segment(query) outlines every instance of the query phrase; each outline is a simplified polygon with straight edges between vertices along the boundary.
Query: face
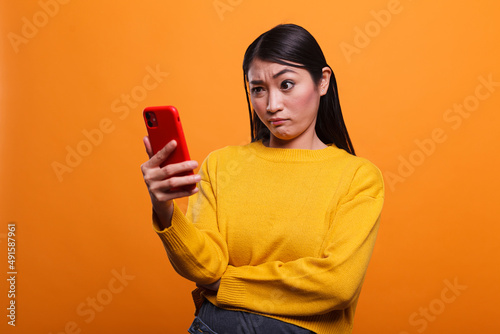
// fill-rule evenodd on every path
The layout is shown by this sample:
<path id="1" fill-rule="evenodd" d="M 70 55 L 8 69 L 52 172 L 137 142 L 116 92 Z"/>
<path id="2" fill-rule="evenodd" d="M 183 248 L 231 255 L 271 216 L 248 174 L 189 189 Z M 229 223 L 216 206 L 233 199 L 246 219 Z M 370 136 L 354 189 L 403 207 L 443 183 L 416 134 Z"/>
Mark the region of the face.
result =
<path id="1" fill-rule="evenodd" d="M 270 131 L 271 136 L 268 146 L 273 147 L 313 149 L 326 147 L 316 135 L 315 127 L 319 104 L 321 95 L 325 95 L 328 87 L 331 71 L 327 66 L 323 70 L 323 75 L 319 83 L 315 83 L 307 70 L 300 68 L 254 59 L 250 66 L 247 74 L 248 78 L 252 105 L 257 115 Z"/>

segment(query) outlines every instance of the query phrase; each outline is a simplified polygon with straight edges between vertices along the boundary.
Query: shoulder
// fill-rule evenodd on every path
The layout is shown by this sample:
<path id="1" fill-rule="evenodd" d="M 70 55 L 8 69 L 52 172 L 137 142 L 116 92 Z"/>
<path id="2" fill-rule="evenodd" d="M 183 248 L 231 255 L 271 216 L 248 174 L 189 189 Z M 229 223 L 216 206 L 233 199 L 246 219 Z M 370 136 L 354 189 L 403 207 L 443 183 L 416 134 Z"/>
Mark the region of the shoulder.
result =
<path id="1" fill-rule="evenodd" d="M 330 146 L 330 161 L 334 162 L 337 167 L 351 172 L 364 174 L 365 173 L 381 177 L 381 173 L 377 166 L 369 160 L 363 157 L 353 155 L 349 153 L 342 149 L 338 148 L 334 146 Z"/>
<path id="2" fill-rule="evenodd" d="M 366 158 L 354 156 L 351 155 L 349 159 L 351 167 L 352 175 L 349 188 L 356 193 L 376 198 L 384 198 L 384 186 L 383 175 L 377 166 Z"/>
<path id="3" fill-rule="evenodd" d="M 227 146 L 213 151 L 209 153 L 204 162 L 208 169 L 215 169 L 221 165 L 233 165 L 245 162 L 249 162 L 255 158 L 255 152 L 258 145 L 257 143 L 249 143 L 249 144 L 237 146 Z"/>
<path id="4" fill-rule="evenodd" d="M 227 146 L 213 151 L 208 155 L 206 159 L 210 161 L 216 161 L 229 159 L 233 160 L 238 159 L 244 159 L 254 154 L 259 144 L 254 142 L 255 143 L 250 143 L 245 145 L 233 146 Z"/>
<path id="5" fill-rule="evenodd" d="M 329 162 L 332 171 L 341 175 L 340 186 L 353 196 L 357 193 L 364 193 L 374 197 L 379 197 L 384 195 L 384 184 L 382 174 L 378 167 L 368 159 L 347 153 L 345 150 L 332 146 L 331 148 L 332 156 Z"/>

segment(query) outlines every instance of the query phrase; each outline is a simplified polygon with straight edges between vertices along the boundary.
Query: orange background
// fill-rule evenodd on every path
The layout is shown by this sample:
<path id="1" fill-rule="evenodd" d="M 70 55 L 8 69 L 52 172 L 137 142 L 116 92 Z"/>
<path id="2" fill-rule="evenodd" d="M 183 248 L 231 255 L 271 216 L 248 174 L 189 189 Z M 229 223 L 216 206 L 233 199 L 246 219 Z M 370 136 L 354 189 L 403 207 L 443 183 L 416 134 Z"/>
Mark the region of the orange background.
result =
<path id="1" fill-rule="evenodd" d="M 498 305 L 500 274 L 499 221 L 493 208 L 498 200 L 500 80 L 499 3 L 494 1 L 324 1 L 267 1 L 221 0 L 96 2 L 60 0 L 1 2 L 0 185 L 1 333 L 185 333 L 194 313 L 190 297 L 193 284 L 177 276 L 171 267 L 160 241 L 151 228 L 149 198 L 138 166 L 147 159 L 141 139 L 146 133 L 140 114 L 145 106 L 171 104 L 179 108 L 193 159 L 201 162 L 210 151 L 224 146 L 249 142 L 249 126 L 241 72 L 242 57 L 247 46 L 261 33 L 280 23 L 292 22 L 305 26 L 318 40 L 337 76 L 344 116 L 357 153 L 373 161 L 383 171 L 386 183 L 386 201 L 379 237 L 358 306 L 354 333 L 497 333 L 500 329 Z M 16 327 L 7 325 L 7 223 L 16 222 L 16 306 Z M 79 149 L 80 159 L 68 153 Z M 53 167 L 67 166 L 58 174 Z"/>

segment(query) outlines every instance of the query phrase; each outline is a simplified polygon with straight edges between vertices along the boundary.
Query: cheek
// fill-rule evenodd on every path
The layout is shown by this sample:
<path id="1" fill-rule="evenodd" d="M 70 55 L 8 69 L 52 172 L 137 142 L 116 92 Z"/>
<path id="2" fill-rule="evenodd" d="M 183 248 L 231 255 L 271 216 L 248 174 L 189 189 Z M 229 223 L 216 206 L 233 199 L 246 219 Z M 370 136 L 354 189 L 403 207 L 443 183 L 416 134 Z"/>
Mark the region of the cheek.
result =
<path id="1" fill-rule="evenodd" d="M 262 99 L 251 99 L 251 104 L 253 108 L 253 109 L 259 118 L 262 120 L 262 118 L 266 113 L 266 107 L 265 103 L 261 102 L 264 100 Z"/>
<path id="2" fill-rule="evenodd" d="M 255 110 L 255 112 L 259 113 L 260 108 L 261 110 L 260 104 L 258 99 L 256 100 L 252 98 L 250 98 L 250 103 L 252 106 L 253 110 Z"/>
<path id="3" fill-rule="evenodd" d="M 302 111 L 316 114 L 319 106 L 319 99 L 320 97 L 318 92 L 313 89 L 309 88 L 308 89 L 304 89 L 296 94 L 292 101 L 291 105 L 301 109 Z"/>
<path id="4" fill-rule="evenodd" d="M 252 106 L 255 111 L 257 111 L 261 109 L 262 107 L 261 108 L 262 103 L 262 99 L 256 99 L 251 97 L 250 99 L 251 103 Z"/>

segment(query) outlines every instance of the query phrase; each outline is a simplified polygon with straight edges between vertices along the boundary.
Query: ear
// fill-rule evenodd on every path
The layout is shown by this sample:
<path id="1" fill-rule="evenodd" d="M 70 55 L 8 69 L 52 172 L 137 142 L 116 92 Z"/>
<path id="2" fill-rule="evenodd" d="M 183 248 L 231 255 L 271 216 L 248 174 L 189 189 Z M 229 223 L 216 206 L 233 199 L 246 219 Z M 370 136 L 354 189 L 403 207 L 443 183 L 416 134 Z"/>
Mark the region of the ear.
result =
<path id="1" fill-rule="evenodd" d="M 330 79 L 332 72 L 330 68 L 328 67 L 324 67 L 322 70 L 322 76 L 320 81 L 319 86 L 320 95 L 323 96 L 327 93 L 328 87 L 329 87 Z"/>

